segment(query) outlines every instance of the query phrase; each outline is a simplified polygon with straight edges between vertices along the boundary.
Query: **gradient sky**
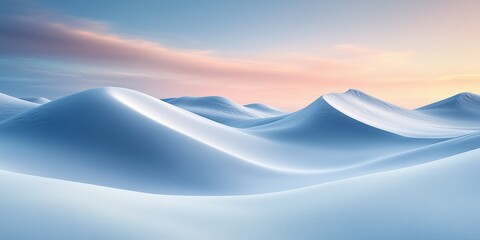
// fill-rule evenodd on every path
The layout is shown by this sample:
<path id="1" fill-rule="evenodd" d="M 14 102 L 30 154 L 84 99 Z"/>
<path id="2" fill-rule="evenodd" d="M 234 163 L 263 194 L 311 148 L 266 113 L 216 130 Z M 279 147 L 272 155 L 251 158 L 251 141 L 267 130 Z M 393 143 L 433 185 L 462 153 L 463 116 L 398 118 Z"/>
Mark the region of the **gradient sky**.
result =
<path id="1" fill-rule="evenodd" d="M 182 96 L 222 95 L 241 103 L 262 102 L 288 110 L 294 110 L 306 105 L 325 93 L 345 91 L 352 87 L 405 107 L 414 108 L 462 92 L 480 92 L 480 1 L 474 0 L 443 1 L 439 0 L 412 1 L 358 0 L 314 1 L 154 1 L 113 1 L 105 0 L 65 1 L 61 0 L 29 1 L 0 0 L 0 92 L 22 97 L 31 96 L 43 96 L 53 99 L 82 90 L 104 86 L 115 86 L 131 88 L 160 98 Z"/>

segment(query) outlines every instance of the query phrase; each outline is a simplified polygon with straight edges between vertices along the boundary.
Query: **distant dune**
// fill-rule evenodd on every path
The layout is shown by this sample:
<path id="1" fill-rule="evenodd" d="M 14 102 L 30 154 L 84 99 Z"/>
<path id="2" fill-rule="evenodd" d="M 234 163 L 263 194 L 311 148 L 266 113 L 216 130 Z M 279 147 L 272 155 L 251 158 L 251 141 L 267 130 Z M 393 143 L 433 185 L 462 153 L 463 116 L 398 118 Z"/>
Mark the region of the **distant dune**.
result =
<path id="1" fill-rule="evenodd" d="M 480 95 L 472 93 L 461 93 L 456 95 L 438 102 L 430 104 L 421 108 L 417 109 L 418 111 L 445 119 L 450 120 L 454 123 L 456 128 L 460 127 L 465 128 L 476 129 L 474 130 L 480 129 Z"/>
<path id="2" fill-rule="evenodd" d="M 279 116 L 285 115 L 286 113 L 269 106 L 262 104 L 252 104 L 243 106 L 226 98 L 217 96 L 211 96 L 207 97 L 186 97 L 163 99 L 164 101 L 214 121 L 230 126 L 243 128 L 255 126 L 272 121 Z"/>
<path id="3" fill-rule="evenodd" d="M 38 104 L 27 101 L 20 99 L 4 94 L 0 93 L 0 121 L 1 121 L 7 118 L 18 114 L 35 107 L 39 105 Z"/>
<path id="4" fill-rule="evenodd" d="M 49 102 L 52 101 L 48 99 L 43 97 L 33 97 L 29 98 L 20 98 L 20 99 L 31 102 L 39 104 L 44 104 Z"/>
<path id="5" fill-rule="evenodd" d="M 281 110 L 271 106 L 264 104 L 258 103 L 254 103 L 252 104 L 248 104 L 243 106 L 245 107 L 256 110 L 268 115 L 272 116 L 276 116 L 285 115 L 287 112 Z"/>

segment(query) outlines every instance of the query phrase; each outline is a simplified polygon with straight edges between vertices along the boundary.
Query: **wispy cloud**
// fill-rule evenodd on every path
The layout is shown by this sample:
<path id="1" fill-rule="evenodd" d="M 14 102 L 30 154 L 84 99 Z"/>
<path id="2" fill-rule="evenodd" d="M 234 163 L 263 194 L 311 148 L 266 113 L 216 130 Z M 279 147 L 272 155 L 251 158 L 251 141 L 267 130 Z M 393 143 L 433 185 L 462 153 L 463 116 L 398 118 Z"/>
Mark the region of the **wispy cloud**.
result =
<path id="1" fill-rule="evenodd" d="M 294 58 L 289 62 L 269 61 L 258 61 L 246 59 L 235 59 L 220 57 L 209 51 L 201 51 L 170 48 L 156 42 L 142 40 L 137 38 L 128 38 L 106 32 L 106 26 L 99 22 L 82 19 L 58 22 L 43 15 L 32 15 L 30 16 L 14 16 L 4 17 L 0 26 L 0 42 L 1 46 L 0 53 L 5 54 L 33 57 L 41 57 L 64 58 L 82 61 L 102 62 L 137 68 L 199 76 L 241 79 L 253 78 L 258 79 L 292 79 L 314 75 L 321 77 L 322 71 L 329 72 L 339 70 L 347 64 L 333 59 L 322 59 L 310 56 L 289 55 Z M 337 49 L 375 57 L 388 54 L 393 55 L 395 53 L 371 49 L 354 45 L 336 45 Z M 399 53 L 398 56 L 405 57 L 403 53 Z"/>
<path id="2" fill-rule="evenodd" d="M 14 16 L 4 19 L 0 25 L 0 42 L 1 46 L 0 53 L 10 55 L 33 57 L 42 57 L 66 59 L 95 63 L 99 62 L 123 66 L 198 76 L 242 79 L 249 78 L 291 78 L 299 74 L 300 70 L 291 66 L 246 60 L 220 58 L 206 51 L 198 51 L 169 48 L 155 42 L 145 41 L 140 39 L 126 38 L 120 36 L 98 31 L 98 27 L 92 28 L 68 25 L 62 23 L 49 21 L 37 16 Z"/>
<path id="3" fill-rule="evenodd" d="M 0 26 L 0 57 L 24 57 L 40 59 L 68 61 L 95 66 L 105 66 L 110 69 L 124 68 L 123 72 L 132 71 L 136 73 L 144 71 L 144 73 L 130 77 L 120 76 L 113 72 L 102 74 L 91 74 L 95 81 L 85 81 L 86 77 L 78 77 L 72 78 L 93 86 L 106 85 L 131 86 L 133 81 L 139 90 L 149 89 L 150 94 L 152 88 L 157 84 L 167 87 L 174 93 L 182 95 L 225 95 L 243 102 L 262 101 L 292 109 L 302 106 L 325 92 L 344 90 L 348 88 L 372 89 L 392 80 L 396 81 L 409 72 L 408 67 L 412 67 L 412 59 L 416 54 L 412 51 L 392 51 L 366 47 L 354 44 L 343 44 L 335 45 L 330 48 L 338 54 L 330 56 L 317 53 L 283 52 L 257 58 L 240 58 L 225 57 L 215 51 L 180 49 L 166 46 L 157 42 L 122 36 L 111 33 L 107 25 L 100 22 L 69 17 L 58 17 L 45 12 L 24 14 L 8 15 L 1 17 Z M 298 98 L 286 101 L 286 96 L 299 95 Z"/>

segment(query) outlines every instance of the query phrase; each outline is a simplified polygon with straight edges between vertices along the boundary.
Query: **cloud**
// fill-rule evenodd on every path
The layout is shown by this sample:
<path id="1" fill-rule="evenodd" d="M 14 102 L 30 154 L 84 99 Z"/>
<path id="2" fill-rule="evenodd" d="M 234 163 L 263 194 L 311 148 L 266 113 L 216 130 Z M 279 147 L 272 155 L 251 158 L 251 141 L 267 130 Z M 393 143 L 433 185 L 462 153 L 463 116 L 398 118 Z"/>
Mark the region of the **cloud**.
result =
<path id="1" fill-rule="evenodd" d="M 0 22 L 0 54 L 8 55 L 34 57 L 43 57 L 65 59 L 96 63 L 100 62 L 122 66 L 198 76 L 242 79 L 251 78 L 292 78 L 298 75 L 300 70 L 286 65 L 244 60 L 219 58 L 205 51 L 184 50 L 165 47 L 158 43 L 146 41 L 139 39 L 130 39 L 107 33 L 99 32 L 97 25 L 94 30 L 84 27 L 67 25 L 63 23 L 47 21 L 42 17 L 12 16 Z"/>
<path id="2" fill-rule="evenodd" d="M 85 77 L 74 77 L 79 81 L 95 86 L 105 84 L 132 87 L 132 80 L 138 85 L 136 89 L 149 92 L 156 83 L 169 88 L 172 92 L 182 95 L 225 95 L 240 101 L 250 102 L 257 100 L 292 109 L 314 100 L 320 93 L 343 90 L 349 88 L 367 89 L 378 85 L 377 81 L 388 81 L 388 75 L 397 72 L 399 77 L 406 72 L 404 68 L 414 54 L 410 51 L 388 51 L 351 44 L 342 44 L 333 46 L 334 51 L 347 56 L 338 58 L 317 53 L 283 52 L 269 55 L 254 59 L 223 57 L 214 51 L 179 49 L 162 45 L 161 43 L 112 34 L 106 24 L 92 20 L 53 15 L 47 12 L 34 12 L 27 14 L 6 15 L 0 18 L 0 54 L 3 58 L 16 57 L 34 58 L 44 60 L 69 61 L 94 66 L 104 66 L 108 69 L 138 72 L 156 77 L 127 77 L 112 73 L 94 74 L 95 79 L 87 81 Z M 287 102 L 284 97 L 293 93 L 300 96 Z"/>
<path id="3" fill-rule="evenodd" d="M 0 24 L 0 54 L 20 56 L 66 59 L 95 63 L 99 62 L 134 68 L 142 68 L 155 71 L 175 73 L 187 75 L 226 79 L 263 79 L 292 80 L 300 78 L 311 79 L 319 79 L 323 76 L 329 77 L 332 72 L 339 72 L 349 67 L 349 63 L 309 56 L 289 55 L 293 58 L 289 62 L 269 61 L 259 61 L 243 59 L 232 59 L 219 57 L 208 51 L 185 50 L 166 47 L 158 43 L 134 38 L 127 38 L 105 32 L 107 27 L 102 23 L 83 19 L 56 21 L 44 14 L 40 15 L 27 16 L 14 16 L 4 17 Z M 336 45 L 337 49 L 358 54 L 375 56 L 388 54 L 392 55 L 394 53 L 365 48 L 355 45 Z"/>

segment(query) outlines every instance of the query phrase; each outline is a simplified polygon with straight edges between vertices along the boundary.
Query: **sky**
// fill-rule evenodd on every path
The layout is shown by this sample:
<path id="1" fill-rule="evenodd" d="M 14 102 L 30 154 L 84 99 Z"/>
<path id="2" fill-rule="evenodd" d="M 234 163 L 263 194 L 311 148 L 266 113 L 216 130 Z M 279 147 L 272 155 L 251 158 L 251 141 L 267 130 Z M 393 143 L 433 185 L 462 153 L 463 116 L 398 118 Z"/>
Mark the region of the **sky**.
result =
<path id="1" fill-rule="evenodd" d="M 340 92 L 353 88 L 404 107 L 415 108 L 463 92 L 480 92 L 480 3 L 476 0 L 416 0 L 393 1 L 377 0 L 297 1 L 278 0 L 252 1 L 167 1 L 155 0 L 133 1 L 86 0 L 82 1 L 47 0 L 0 0 L 0 92 L 19 97 L 31 97 L 40 96 L 54 99 L 87 89 L 108 86 L 124 87 L 140 91 L 159 98 L 186 96 L 220 95 L 241 103 L 261 102 L 291 111 L 304 107 L 325 93 Z"/>

